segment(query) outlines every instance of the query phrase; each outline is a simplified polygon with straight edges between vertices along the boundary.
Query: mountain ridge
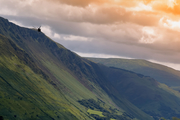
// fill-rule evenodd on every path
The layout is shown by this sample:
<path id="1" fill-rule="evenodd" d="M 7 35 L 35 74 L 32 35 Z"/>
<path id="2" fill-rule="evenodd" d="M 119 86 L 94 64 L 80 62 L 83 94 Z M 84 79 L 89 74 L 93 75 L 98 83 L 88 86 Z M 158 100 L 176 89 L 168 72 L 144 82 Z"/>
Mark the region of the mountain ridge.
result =
<path id="1" fill-rule="evenodd" d="M 17 107 L 16 102 L 19 102 L 19 106 L 22 104 L 19 100 L 25 100 L 24 103 L 30 104 L 31 102 L 36 103 L 35 109 L 26 110 L 26 115 L 22 111 L 23 107 L 19 107 L 19 112 L 23 114 L 17 116 L 11 115 L 11 118 L 29 118 L 40 119 L 40 115 L 34 113 L 40 109 L 45 112 L 39 112 L 42 117 L 49 116 L 50 119 L 122 119 L 126 120 L 135 119 L 144 119 L 149 120 L 158 119 L 164 115 L 168 118 L 179 115 L 180 110 L 174 106 L 179 106 L 178 101 L 180 101 L 176 96 L 170 96 L 175 100 L 167 99 L 161 99 L 155 104 L 158 109 L 161 107 L 168 107 L 175 111 L 175 114 L 170 113 L 166 115 L 167 109 L 164 112 L 162 109 L 158 110 L 154 110 L 153 105 L 151 109 L 147 110 L 146 104 L 141 104 L 142 107 L 136 104 L 139 98 L 141 102 L 141 95 L 147 94 L 148 97 L 154 96 L 157 94 L 150 94 L 145 91 L 158 91 L 157 96 L 162 93 L 162 98 L 168 98 L 170 95 L 156 86 L 156 82 L 154 79 L 148 78 L 142 75 L 122 70 L 111 68 L 92 62 L 75 54 L 61 45 L 53 41 L 44 34 L 34 30 L 17 26 L 13 23 L 9 23 L 7 19 L 0 18 L 0 32 L 5 38 L 0 38 L 0 45 L 4 41 L 8 39 L 13 42 L 19 50 L 14 50 L 13 56 L 20 56 L 15 58 L 10 58 L 4 53 L 3 57 L 0 53 L 0 63 L 4 63 L 6 66 L 4 67 L 0 64 L 0 76 L 4 76 L 2 81 L 0 77 L 2 83 L 5 80 L 17 89 L 23 82 L 24 86 L 19 88 L 20 92 L 35 99 L 27 100 L 22 96 L 17 100 L 13 97 L 10 99 L 17 101 L 11 105 Z M 146 92 L 142 94 L 140 91 L 136 91 L 137 101 L 131 101 L 129 98 L 130 96 L 136 88 L 141 88 Z M 12 95 L 11 92 L 5 91 L 0 94 L 0 100 L 9 100 L 3 95 L 5 94 Z M 126 89 L 122 90 L 115 86 L 116 81 L 122 87 L 126 87 Z M 0 115 L 2 114 L 7 118 L 9 117 L 4 113 L 2 108 L 0 106 Z M 12 77 L 16 77 L 16 81 L 12 81 L 7 77 Z M 128 84 L 134 82 L 134 87 L 132 90 L 132 86 L 127 86 Z M 1 47 L 2 51 L 10 51 L 6 48 Z M 17 114 L 14 110 L 17 109 L 9 107 L 10 110 Z M 122 76 L 118 77 L 113 77 L 117 73 Z M 18 51 L 24 51 L 24 54 L 18 53 Z M 37 72 L 31 71 L 34 69 L 38 69 Z M 125 97 L 124 91 L 129 94 Z M 3 72 L 5 67 L 7 72 Z M 11 90 L 10 86 L 6 85 L 6 86 Z M 12 45 L 8 46 L 12 48 Z M 22 62 L 19 62 L 21 58 Z M 153 114 L 153 117 L 149 116 Z M 44 105 L 44 108 L 41 106 Z"/>
<path id="2" fill-rule="evenodd" d="M 177 88 L 180 84 L 180 71 L 173 69 L 164 65 L 162 65 L 155 63 L 150 62 L 146 60 L 136 59 L 128 59 L 112 58 L 108 59 L 94 58 L 86 58 L 95 62 L 103 64 L 110 67 L 115 67 L 131 71 L 148 76 L 149 76 L 157 80 L 162 83 L 164 83 L 170 87 L 177 86 Z"/>
<path id="3" fill-rule="evenodd" d="M 91 115 L 89 115 L 85 109 L 89 109 L 82 106 L 76 101 L 82 99 L 88 99 L 92 98 L 96 101 L 98 97 L 104 100 L 107 106 L 112 106 L 110 107 L 116 108 L 114 103 L 104 90 L 100 87 L 98 83 L 98 79 L 99 79 L 97 75 L 94 71 L 94 67 L 98 68 L 99 67 L 95 64 L 86 60 L 87 59 L 82 59 L 76 54 L 68 50 L 61 45 L 54 42 L 47 37 L 42 33 L 37 32 L 37 31 L 25 28 L 19 27 L 14 24 L 10 23 L 6 20 L 1 18 L 0 21 L 1 21 L 0 28 L 0 33 L 12 40 L 16 44 L 26 52 L 27 52 L 36 64 L 48 76 L 53 83 L 51 85 L 58 91 L 60 90 L 64 95 L 66 100 L 70 102 L 67 103 L 72 105 L 79 110 L 77 112 L 70 110 L 69 108 L 69 112 L 78 118 L 82 118 L 82 115 L 86 119 L 92 119 Z M 144 118 L 151 119 L 148 115 L 139 110 L 135 106 L 131 105 L 131 109 L 135 109 L 139 112 L 140 118 Z M 125 117 L 123 118 L 128 120 L 128 113 L 123 110 L 115 112 L 119 113 L 125 113 L 117 117 Z M 119 98 L 123 102 L 118 103 L 130 104 L 129 102 Z M 3 21 L 5 21 L 6 26 L 2 25 Z M 112 113 L 113 117 L 118 116 L 114 113 Z M 113 111 L 109 108 L 105 108 L 109 111 Z M 83 113 L 78 113 L 80 110 Z M 55 119 L 52 114 L 53 119 Z M 98 116 L 93 116 L 96 118 Z"/>

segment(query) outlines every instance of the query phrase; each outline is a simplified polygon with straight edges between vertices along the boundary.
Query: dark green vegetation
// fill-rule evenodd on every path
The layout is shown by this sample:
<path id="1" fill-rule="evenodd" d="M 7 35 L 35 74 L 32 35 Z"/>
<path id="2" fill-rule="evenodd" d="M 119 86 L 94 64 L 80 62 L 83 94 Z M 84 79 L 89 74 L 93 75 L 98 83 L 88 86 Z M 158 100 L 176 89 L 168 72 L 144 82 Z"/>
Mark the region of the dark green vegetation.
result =
<path id="1" fill-rule="evenodd" d="M 32 29 L 23 28 L 9 22 L 6 19 L 0 18 L 0 96 L 0 115 L 4 119 L 12 119 L 31 120 L 29 119 L 50 120 L 56 119 L 63 120 L 77 120 L 75 119 L 84 120 L 93 119 L 122 120 L 138 119 L 141 120 L 149 120 L 158 119 L 162 117 L 169 118 L 174 116 L 179 117 L 180 115 L 180 101 L 178 97 L 169 93 L 158 87 L 159 83 L 155 80 L 151 78 L 125 70 L 114 68 L 110 68 L 90 61 L 77 55 L 59 44 L 54 42 L 42 33 Z"/>
<path id="2" fill-rule="evenodd" d="M 180 119 L 176 117 L 172 117 L 172 120 L 180 120 Z M 160 120 L 166 120 L 166 119 L 162 117 Z"/>

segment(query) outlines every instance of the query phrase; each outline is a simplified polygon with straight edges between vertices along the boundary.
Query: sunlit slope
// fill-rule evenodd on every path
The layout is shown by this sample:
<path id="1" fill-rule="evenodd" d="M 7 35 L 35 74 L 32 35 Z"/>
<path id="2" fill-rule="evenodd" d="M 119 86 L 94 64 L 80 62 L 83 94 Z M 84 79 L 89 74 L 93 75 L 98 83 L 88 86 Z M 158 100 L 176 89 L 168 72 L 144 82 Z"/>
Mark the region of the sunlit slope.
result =
<path id="1" fill-rule="evenodd" d="M 36 65 L 26 52 L 19 48 L 11 41 L 4 37 L 5 36 L 0 35 L 0 92 L 0 115 L 7 119 L 23 119 L 21 120 L 30 119 L 41 119 L 45 120 L 45 119 L 49 120 L 54 119 L 65 119 L 63 120 L 72 119 L 78 119 L 74 116 L 77 114 L 80 114 L 80 111 L 69 103 L 66 100 L 64 96 L 61 92 L 54 88 L 53 83 L 45 73 L 39 68 Z"/>
<path id="2" fill-rule="evenodd" d="M 4 19 L 2 20 L 3 24 L 0 28 L 4 28 L 1 32 L 2 34 L 7 36 L 12 40 L 19 46 L 25 50 L 31 57 L 36 63 L 50 78 L 54 83 L 53 83 L 56 88 L 62 90 L 62 91 L 67 97 L 71 96 L 72 100 L 76 101 L 83 98 L 86 99 L 92 98 L 96 98 L 96 94 L 95 93 L 99 91 L 101 93 L 102 93 L 99 89 L 98 85 L 94 84 L 89 81 L 86 75 L 89 74 L 89 76 L 93 77 L 97 77 L 92 75 L 96 73 L 91 74 L 88 69 L 87 64 L 83 62 L 85 61 L 78 56 L 65 48 L 61 45 L 56 43 L 50 39 L 42 33 L 38 32 L 38 31 L 25 28 L 22 28 L 11 23 Z M 95 90 L 93 94 L 91 91 L 93 87 Z M 92 69 L 93 69 L 90 65 L 88 66 Z"/>
<path id="3" fill-rule="evenodd" d="M 127 100 L 122 97 L 113 89 L 108 90 L 113 87 L 107 83 L 103 83 L 104 79 L 105 79 L 98 70 L 98 65 L 94 63 L 80 57 L 74 53 L 69 50 L 65 48 L 61 45 L 56 43 L 43 34 L 34 30 L 29 29 L 20 27 L 13 24 L 2 18 L 0 21 L 1 22 L 0 27 L 0 33 L 10 39 L 26 52 L 27 52 L 30 57 L 41 70 L 42 70 L 45 77 L 48 77 L 48 82 L 53 86 L 53 90 L 60 92 L 64 97 L 65 101 L 73 108 L 67 107 L 69 112 L 79 119 L 92 119 L 100 117 L 100 120 L 102 116 L 92 115 L 87 112 L 93 109 L 96 111 L 102 112 L 107 119 L 111 119 L 115 118 L 119 119 L 122 118 L 125 120 L 133 119 L 135 118 L 151 120 L 152 118 L 148 115 L 143 112 L 132 104 Z M 93 98 L 93 104 L 90 102 Z M 54 102 L 53 105 L 57 105 Z M 50 112 L 55 113 L 50 110 Z M 65 112 L 61 114 L 66 114 Z M 71 119 L 70 117 L 66 119 Z"/>
<path id="4" fill-rule="evenodd" d="M 107 66 L 114 67 L 115 67 L 132 71 L 136 73 L 138 73 L 142 74 L 146 76 L 149 76 L 153 78 L 162 83 L 164 83 L 169 86 L 175 89 L 179 90 L 178 87 L 179 85 L 180 87 L 180 72 L 171 68 L 158 64 L 150 62 L 145 60 L 133 59 L 126 59 L 112 58 L 108 59 L 94 58 L 87 58 L 94 61 L 95 62 L 103 64 Z"/>

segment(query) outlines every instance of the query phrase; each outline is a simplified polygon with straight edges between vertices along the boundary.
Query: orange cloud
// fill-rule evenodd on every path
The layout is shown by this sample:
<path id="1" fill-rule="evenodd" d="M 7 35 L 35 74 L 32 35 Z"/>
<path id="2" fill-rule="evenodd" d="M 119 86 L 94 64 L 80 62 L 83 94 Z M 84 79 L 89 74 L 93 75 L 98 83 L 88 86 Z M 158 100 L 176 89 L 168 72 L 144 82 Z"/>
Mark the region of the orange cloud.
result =
<path id="1" fill-rule="evenodd" d="M 98 4 L 99 5 L 105 3 L 111 3 L 111 1 L 109 0 L 48 0 L 51 2 L 57 2 L 70 5 L 75 6 L 81 7 L 85 7 L 89 5 L 90 4 Z"/>
<path id="2" fill-rule="evenodd" d="M 166 14 L 167 14 L 171 13 L 169 14 L 179 15 L 180 13 L 180 0 L 162 0 L 158 1 L 154 1 L 154 3 L 152 5 L 153 9 L 157 11 L 162 12 Z"/>
<path id="3" fill-rule="evenodd" d="M 53 2 L 57 2 L 66 4 L 75 6 L 84 7 L 88 6 L 90 4 L 94 4 L 101 5 L 103 4 L 116 5 L 128 7 L 134 7 L 138 5 L 140 3 L 148 4 L 152 1 L 154 0 L 49 0 L 47 1 Z"/>
<path id="4" fill-rule="evenodd" d="M 167 13 L 171 13 L 177 15 L 179 15 L 180 13 L 180 4 L 173 6 L 173 8 L 170 7 L 166 5 L 163 5 L 159 6 L 161 5 L 155 6 L 154 5 L 154 9 L 160 11 Z"/>
<path id="5" fill-rule="evenodd" d="M 161 17 L 156 14 L 152 12 L 144 11 L 130 11 L 125 9 L 125 8 L 117 6 L 100 6 L 102 7 L 96 6 L 92 6 L 84 8 L 81 12 L 75 12 L 80 10 L 77 9 L 75 10 L 71 13 L 71 16 L 67 16 L 68 20 L 75 21 L 84 22 L 88 22 L 96 24 L 105 24 L 122 23 L 126 23 L 128 22 L 137 24 L 145 26 L 154 26 L 158 25 L 158 23 Z"/>

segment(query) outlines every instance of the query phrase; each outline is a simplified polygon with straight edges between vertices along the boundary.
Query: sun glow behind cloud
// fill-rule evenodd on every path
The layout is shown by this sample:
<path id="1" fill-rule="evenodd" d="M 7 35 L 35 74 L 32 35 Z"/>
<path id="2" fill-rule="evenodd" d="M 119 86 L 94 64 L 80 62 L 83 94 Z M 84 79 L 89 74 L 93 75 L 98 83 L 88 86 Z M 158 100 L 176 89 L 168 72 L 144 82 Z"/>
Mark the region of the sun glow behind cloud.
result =
<path id="1" fill-rule="evenodd" d="M 31 28 L 42 25 L 42 31 L 51 38 L 56 41 L 63 44 L 71 50 L 75 50 L 82 53 L 96 53 L 105 55 L 122 56 L 130 58 L 150 59 L 167 63 L 167 62 L 180 63 L 179 50 L 180 52 L 180 15 L 180 0 L 82 0 L 14 0 L 0 0 L 0 15 L 4 16 L 12 21 L 21 25 L 28 26 Z"/>
<path id="2" fill-rule="evenodd" d="M 161 18 L 159 22 L 160 24 L 161 25 L 166 28 L 180 32 L 180 20 L 178 21 L 174 21 L 170 19 L 165 19 L 164 17 L 162 18 Z"/>
<path id="3" fill-rule="evenodd" d="M 141 1 L 138 5 L 138 6 L 130 8 L 127 8 L 127 10 L 134 11 L 152 11 L 152 7 L 150 5 L 146 5 L 142 2 Z"/>
<path id="4" fill-rule="evenodd" d="M 173 8 L 176 4 L 177 6 L 176 0 L 168 0 L 167 3 L 168 7 Z"/>
<path id="5" fill-rule="evenodd" d="M 142 30 L 142 36 L 140 40 L 138 41 L 141 43 L 151 44 L 155 42 L 156 40 L 157 35 L 156 34 L 153 28 L 148 27 L 144 27 Z"/>

